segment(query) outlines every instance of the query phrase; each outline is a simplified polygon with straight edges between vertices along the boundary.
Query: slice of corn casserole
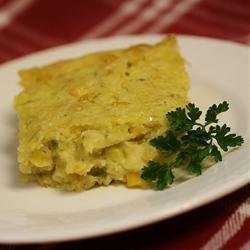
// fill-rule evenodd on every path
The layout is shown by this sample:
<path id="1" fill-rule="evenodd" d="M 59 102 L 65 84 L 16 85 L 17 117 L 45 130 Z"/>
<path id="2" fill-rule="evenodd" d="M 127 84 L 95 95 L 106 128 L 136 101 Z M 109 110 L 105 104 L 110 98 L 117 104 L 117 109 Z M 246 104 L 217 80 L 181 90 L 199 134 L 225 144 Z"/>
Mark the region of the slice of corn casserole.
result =
<path id="1" fill-rule="evenodd" d="M 188 103 L 187 94 L 189 87 L 187 74 L 185 70 L 185 61 L 181 56 L 174 36 L 169 36 L 161 42 L 155 45 L 140 45 L 128 48 L 91 54 L 79 58 L 58 62 L 42 67 L 37 67 L 20 71 L 21 83 L 23 90 L 15 99 L 15 108 L 18 114 L 19 122 L 19 137 L 18 158 L 20 173 L 27 181 L 35 181 L 44 186 L 48 186 L 77 191 L 88 189 L 96 185 L 107 185 L 114 181 L 123 182 L 130 186 L 145 186 L 145 182 L 140 177 L 141 168 L 149 161 L 157 157 L 157 153 L 153 147 L 149 145 L 148 140 L 160 134 L 168 128 L 165 113 Z"/>

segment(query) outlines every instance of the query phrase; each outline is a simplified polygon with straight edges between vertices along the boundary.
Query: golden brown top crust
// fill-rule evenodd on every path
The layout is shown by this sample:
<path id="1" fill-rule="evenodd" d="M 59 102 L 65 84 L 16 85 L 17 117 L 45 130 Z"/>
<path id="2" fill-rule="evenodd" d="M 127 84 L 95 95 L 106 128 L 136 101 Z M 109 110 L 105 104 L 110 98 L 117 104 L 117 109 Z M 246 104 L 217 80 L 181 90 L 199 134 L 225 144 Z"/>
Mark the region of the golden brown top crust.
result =
<path id="1" fill-rule="evenodd" d="M 18 113 L 20 125 L 19 137 L 21 142 L 19 147 L 20 157 L 23 161 L 29 157 L 27 150 L 38 150 L 43 147 L 44 142 L 54 139 L 65 143 L 82 139 L 82 144 L 87 152 L 91 154 L 107 147 L 138 138 L 151 138 L 166 129 L 168 125 L 165 121 L 165 113 L 179 106 L 184 106 L 187 102 L 187 94 L 189 87 L 187 74 L 185 70 L 185 62 L 179 52 L 175 37 L 171 35 L 156 45 L 139 45 L 128 48 L 91 54 L 79 58 L 57 62 L 43 67 L 37 67 L 20 71 L 21 83 L 24 90 L 15 98 L 15 107 Z"/>

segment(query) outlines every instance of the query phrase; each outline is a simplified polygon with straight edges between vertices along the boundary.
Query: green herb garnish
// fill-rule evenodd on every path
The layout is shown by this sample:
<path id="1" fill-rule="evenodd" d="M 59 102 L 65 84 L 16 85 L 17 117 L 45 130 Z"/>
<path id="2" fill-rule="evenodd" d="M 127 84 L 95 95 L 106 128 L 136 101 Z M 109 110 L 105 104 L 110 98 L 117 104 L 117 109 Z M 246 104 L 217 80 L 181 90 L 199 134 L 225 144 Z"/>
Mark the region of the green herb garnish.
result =
<path id="1" fill-rule="evenodd" d="M 143 168 L 141 177 L 145 180 L 154 184 L 158 190 L 162 190 L 172 184 L 175 177 L 173 173 L 173 169 L 181 166 L 185 166 L 189 172 L 199 175 L 202 173 L 202 163 L 204 159 L 210 156 L 217 162 L 222 160 L 220 148 L 224 151 L 228 151 L 232 147 L 240 146 L 244 141 L 242 137 L 230 132 L 230 128 L 225 124 L 221 126 L 217 124 L 218 120 L 217 116 L 221 113 L 226 112 L 229 108 L 229 104 L 225 101 L 218 105 L 214 104 L 206 112 L 204 125 L 198 121 L 202 113 L 198 107 L 190 103 L 185 108 L 178 108 L 174 111 L 169 112 L 165 115 L 170 124 L 170 129 L 163 135 L 151 140 L 150 144 L 160 151 L 163 159 L 162 161 L 151 161 Z"/>

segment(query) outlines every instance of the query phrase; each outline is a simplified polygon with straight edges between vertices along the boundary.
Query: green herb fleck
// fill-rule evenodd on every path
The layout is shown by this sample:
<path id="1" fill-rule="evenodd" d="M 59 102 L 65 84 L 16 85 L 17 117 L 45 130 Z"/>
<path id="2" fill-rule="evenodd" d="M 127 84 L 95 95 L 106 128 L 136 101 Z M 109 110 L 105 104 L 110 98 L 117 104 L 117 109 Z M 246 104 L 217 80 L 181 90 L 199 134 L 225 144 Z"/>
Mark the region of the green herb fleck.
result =
<path id="1" fill-rule="evenodd" d="M 94 167 L 90 170 L 89 174 L 96 177 L 105 177 L 107 175 L 106 170 L 106 168 L 104 167 Z"/>
<path id="2" fill-rule="evenodd" d="M 49 141 L 48 144 L 48 148 L 53 151 L 58 149 L 58 147 L 59 145 L 57 140 L 53 139 Z"/>

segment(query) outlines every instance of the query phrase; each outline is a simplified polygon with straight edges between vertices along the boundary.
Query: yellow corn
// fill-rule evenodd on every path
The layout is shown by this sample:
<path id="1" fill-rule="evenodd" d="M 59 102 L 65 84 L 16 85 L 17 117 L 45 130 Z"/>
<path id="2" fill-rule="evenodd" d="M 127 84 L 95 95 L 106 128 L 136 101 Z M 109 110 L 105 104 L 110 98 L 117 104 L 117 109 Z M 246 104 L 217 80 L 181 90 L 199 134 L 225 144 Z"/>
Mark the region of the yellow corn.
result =
<path id="1" fill-rule="evenodd" d="M 148 188 L 149 186 L 148 182 L 147 182 L 141 178 L 139 173 L 129 173 L 126 175 L 127 185 L 127 186 L 132 188 L 133 187 Z"/>

